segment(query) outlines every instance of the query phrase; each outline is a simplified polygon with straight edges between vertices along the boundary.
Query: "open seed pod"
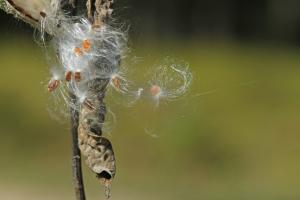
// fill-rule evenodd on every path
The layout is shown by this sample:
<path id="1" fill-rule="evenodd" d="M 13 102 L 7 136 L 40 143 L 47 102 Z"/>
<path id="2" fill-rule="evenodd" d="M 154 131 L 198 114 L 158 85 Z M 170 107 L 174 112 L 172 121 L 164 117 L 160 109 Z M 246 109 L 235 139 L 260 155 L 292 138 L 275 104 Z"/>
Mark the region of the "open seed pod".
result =
<path id="1" fill-rule="evenodd" d="M 86 159 L 86 163 L 89 169 L 94 172 L 101 182 L 105 186 L 109 185 L 114 177 L 116 172 L 115 159 L 114 153 L 111 142 L 109 140 L 102 136 L 102 128 L 104 121 L 106 112 L 105 105 L 103 101 L 103 97 L 101 96 L 89 96 L 81 106 L 80 113 L 78 132 L 78 144 L 82 154 Z M 106 83 L 100 81 L 98 88 L 100 87 L 101 83 Z M 94 90 L 94 88 L 92 87 L 89 89 Z"/>
<path id="2" fill-rule="evenodd" d="M 17 18 L 18 18 L 34 27 L 46 32 L 51 35 L 55 34 L 57 26 L 58 28 L 59 19 L 64 18 L 63 13 L 61 9 L 61 1 L 57 0 L 0 0 L 0 8 L 8 13 L 13 14 Z"/>
<path id="3" fill-rule="evenodd" d="M 96 174 L 97 178 L 99 179 L 102 184 L 106 186 L 110 184 L 114 177 L 116 172 L 115 159 L 114 152 L 110 141 L 104 137 L 93 135 L 88 134 L 85 129 L 81 126 L 79 126 L 79 147 L 82 153 L 86 159 L 86 163 L 89 169 Z"/>

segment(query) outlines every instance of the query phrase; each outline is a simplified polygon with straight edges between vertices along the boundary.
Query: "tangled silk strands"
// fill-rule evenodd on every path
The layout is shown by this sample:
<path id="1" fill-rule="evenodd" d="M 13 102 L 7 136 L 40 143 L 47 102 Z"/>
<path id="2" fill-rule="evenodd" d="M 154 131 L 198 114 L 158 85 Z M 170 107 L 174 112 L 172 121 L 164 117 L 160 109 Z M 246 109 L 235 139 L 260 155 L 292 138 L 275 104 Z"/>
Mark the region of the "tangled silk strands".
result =
<path id="1" fill-rule="evenodd" d="M 86 158 L 86 162 L 88 166 L 97 176 L 103 185 L 108 186 L 114 177 L 116 172 L 114 152 L 110 141 L 103 136 L 102 132 L 107 110 L 104 99 L 107 90 L 111 88 L 115 90 L 122 95 L 129 96 L 136 101 L 144 97 L 154 101 L 157 107 L 160 101 L 172 101 L 184 95 L 188 90 L 191 84 L 192 76 L 187 63 L 183 62 L 179 63 L 171 59 L 167 59 L 162 63 L 151 68 L 152 74 L 142 87 L 137 87 L 132 89 L 130 82 L 126 78 L 126 66 L 122 66 L 121 60 L 126 56 L 127 48 L 127 37 L 125 32 L 108 24 L 106 19 L 111 15 L 111 8 L 112 0 L 87 0 L 88 17 L 71 17 L 61 9 L 63 6 L 59 0 L 0 0 L 0 8 L 8 12 L 38 28 L 42 34 L 42 40 L 47 53 L 49 46 L 53 49 L 54 55 L 46 53 L 47 58 L 51 64 L 51 72 L 52 76 L 48 84 L 48 91 L 65 103 L 66 107 L 71 107 L 79 112 L 79 124 L 78 131 L 79 147 L 82 153 Z M 44 38 L 45 32 L 53 36 L 52 45 L 46 45 Z M 79 101 L 74 103 L 70 97 L 70 93 L 75 96 Z"/>

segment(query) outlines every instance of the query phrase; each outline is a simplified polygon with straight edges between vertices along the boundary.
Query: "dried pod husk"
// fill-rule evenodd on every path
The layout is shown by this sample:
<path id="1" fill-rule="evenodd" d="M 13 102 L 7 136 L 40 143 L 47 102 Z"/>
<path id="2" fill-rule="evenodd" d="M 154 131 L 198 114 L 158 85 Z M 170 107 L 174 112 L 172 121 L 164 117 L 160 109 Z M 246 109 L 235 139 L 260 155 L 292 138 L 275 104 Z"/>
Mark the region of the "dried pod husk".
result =
<path id="1" fill-rule="evenodd" d="M 110 184 L 114 177 L 116 172 L 115 159 L 114 152 L 110 141 L 104 137 L 100 136 L 92 135 L 88 134 L 86 130 L 79 126 L 79 138 L 78 136 L 79 142 L 79 147 L 82 153 L 86 158 L 86 163 L 89 169 L 96 174 L 96 176 L 100 181 L 104 185 Z"/>
<path id="2" fill-rule="evenodd" d="M 17 18 L 31 25 L 35 28 L 39 28 L 43 33 L 44 31 L 51 35 L 55 34 L 57 30 L 59 19 L 65 19 L 64 13 L 61 8 L 61 0 L 0 0 L 0 8 L 6 12 L 13 15 Z M 47 21 L 47 26 L 43 26 L 45 21 Z"/>
<path id="3" fill-rule="evenodd" d="M 91 82 L 89 89 L 89 94 L 86 100 L 87 103 L 84 103 L 81 105 L 78 132 L 78 137 L 79 147 L 83 155 L 86 159 L 86 163 L 89 169 L 96 174 L 97 178 L 101 181 L 102 184 L 106 185 L 110 184 L 114 177 L 116 172 L 115 159 L 114 153 L 111 142 L 106 138 L 102 136 L 102 128 L 105 118 L 106 110 L 105 105 L 103 101 L 104 97 L 105 89 L 108 83 L 108 80 L 96 79 Z M 91 95 L 95 93 L 99 95 Z"/>
<path id="4" fill-rule="evenodd" d="M 114 1 L 112 0 L 87 0 L 88 17 L 90 21 L 94 24 L 95 27 L 101 27 L 105 22 L 111 16 L 113 11 L 112 6 Z"/>

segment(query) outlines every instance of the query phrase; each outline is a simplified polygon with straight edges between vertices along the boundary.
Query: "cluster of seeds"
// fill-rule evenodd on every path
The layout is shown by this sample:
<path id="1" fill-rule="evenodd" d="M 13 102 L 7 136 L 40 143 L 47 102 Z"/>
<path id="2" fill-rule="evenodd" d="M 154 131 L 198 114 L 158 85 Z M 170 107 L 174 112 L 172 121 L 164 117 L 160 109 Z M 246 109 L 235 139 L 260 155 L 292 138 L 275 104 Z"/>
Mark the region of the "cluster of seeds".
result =
<path id="1" fill-rule="evenodd" d="M 189 87 L 192 79 L 192 76 L 187 63 L 178 63 L 170 59 L 151 68 L 152 74 L 147 73 L 148 82 L 145 77 L 145 83 L 140 86 L 132 87 L 132 81 L 127 81 L 125 72 L 130 65 L 122 66 L 121 60 L 127 56 L 126 37 L 123 32 L 108 25 L 104 25 L 101 27 L 95 27 L 86 19 L 81 19 L 79 22 L 72 24 L 72 26 L 66 24 L 67 29 L 64 34 L 61 29 L 61 38 L 56 38 L 55 43 L 58 46 L 59 54 L 58 58 L 61 68 L 52 69 L 53 75 L 48 85 L 48 91 L 53 92 L 61 86 L 60 93 L 62 93 L 67 104 L 72 104 L 67 96 L 66 92 L 71 91 L 84 103 L 87 98 L 88 84 L 93 80 L 98 78 L 108 80 L 108 84 L 105 86 L 106 90 L 111 88 L 124 95 L 133 96 L 135 101 L 143 97 L 151 99 L 157 103 L 163 100 L 173 100 L 185 94 Z"/>

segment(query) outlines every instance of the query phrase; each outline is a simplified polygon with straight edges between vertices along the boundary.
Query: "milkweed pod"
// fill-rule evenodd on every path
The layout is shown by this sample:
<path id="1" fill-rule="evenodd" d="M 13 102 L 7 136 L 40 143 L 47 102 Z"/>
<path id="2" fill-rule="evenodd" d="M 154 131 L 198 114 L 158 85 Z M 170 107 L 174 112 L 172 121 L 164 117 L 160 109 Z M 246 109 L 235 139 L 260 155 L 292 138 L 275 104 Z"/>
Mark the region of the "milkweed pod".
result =
<path id="1" fill-rule="evenodd" d="M 111 142 L 107 139 L 105 137 L 99 136 L 92 134 L 81 125 L 78 128 L 79 149 L 80 147 L 81 152 L 86 159 L 86 163 L 89 169 L 96 174 L 96 176 L 103 185 L 107 185 L 111 183 L 114 177 L 116 172 L 115 157 Z"/>

